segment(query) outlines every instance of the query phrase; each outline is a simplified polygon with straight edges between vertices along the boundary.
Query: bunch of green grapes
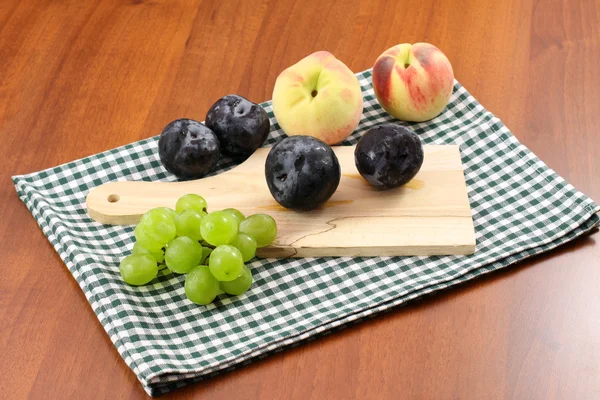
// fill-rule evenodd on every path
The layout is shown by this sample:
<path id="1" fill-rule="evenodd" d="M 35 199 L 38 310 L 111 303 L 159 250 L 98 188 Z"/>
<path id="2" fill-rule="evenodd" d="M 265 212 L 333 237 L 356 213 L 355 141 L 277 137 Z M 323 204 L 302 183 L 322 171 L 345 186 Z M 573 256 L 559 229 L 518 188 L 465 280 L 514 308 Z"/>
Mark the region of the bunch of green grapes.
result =
<path id="1" fill-rule="evenodd" d="M 277 227 L 273 218 L 265 214 L 256 214 L 246 217 L 238 210 L 233 208 L 207 213 L 207 204 L 204 198 L 195 194 L 186 194 L 177 201 L 175 210 L 165 207 L 152 209 L 142 216 L 134 232 L 136 240 L 132 253 L 121 261 L 120 270 L 123 280 L 130 285 L 144 285 L 153 280 L 162 267 L 179 274 L 187 274 L 185 281 L 185 292 L 188 299 L 195 303 L 205 305 L 211 303 L 219 293 L 235 295 L 244 294 L 252 285 L 252 273 L 245 263 L 255 257 L 256 249 L 270 244 L 277 236 Z"/>

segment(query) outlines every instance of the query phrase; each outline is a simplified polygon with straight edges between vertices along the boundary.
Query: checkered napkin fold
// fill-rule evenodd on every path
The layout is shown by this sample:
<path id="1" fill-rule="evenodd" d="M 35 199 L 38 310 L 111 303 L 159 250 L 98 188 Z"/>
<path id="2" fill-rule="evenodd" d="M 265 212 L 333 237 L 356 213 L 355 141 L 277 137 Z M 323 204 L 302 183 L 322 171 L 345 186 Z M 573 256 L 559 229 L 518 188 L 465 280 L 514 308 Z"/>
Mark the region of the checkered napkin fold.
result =
<path id="1" fill-rule="evenodd" d="M 431 121 L 410 125 L 426 144 L 459 144 L 476 233 L 477 251 L 472 255 L 464 256 L 285 259 L 257 259 L 249 264 L 254 276 L 254 284 L 250 291 L 241 297 L 221 296 L 210 306 L 198 306 L 186 300 L 182 275 L 161 273 L 151 284 L 141 287 L 130 287 L 121 280 L 118 267 L 120 259 L 130 253 L 133 243 L 133 226 L 105 226 L 91 220 L 87 213 L 85 198 L 91 188 L 110 181 L 125 180 L 170 181 L 176 179 L 163 169 L 158 159 L 157 136 L 40 172 L 13 177 L 17 192 L 84 292 L 93 310 L 121 355 L 150 395 L 158 395 L 295 344 L 335 328 L 377 313 L 416 298 L 513 264 L 522 259 L 550 250 L 591 230 L 599 224 L 599 206 L 560 177 L 517 140 L 502 122 L 481 106 L 459 83 L 455 83 L 451 102 L 441 115 Z M 357 130 L 343 145 L 355 144 L 364 131 L 375 125 L 393 120 L 378 104 L 371 85 L 370 70 L 357 74 L 361 84 L 365 105 L 363 118 Z M 272 130 L 266 145 L 270 146 L 284 135 L 274 120 L 271 103 L 262 103 L 271 118 Z M 231 159 L 223 159 L 217 167 L 217 174 L 235 165 Z"/>

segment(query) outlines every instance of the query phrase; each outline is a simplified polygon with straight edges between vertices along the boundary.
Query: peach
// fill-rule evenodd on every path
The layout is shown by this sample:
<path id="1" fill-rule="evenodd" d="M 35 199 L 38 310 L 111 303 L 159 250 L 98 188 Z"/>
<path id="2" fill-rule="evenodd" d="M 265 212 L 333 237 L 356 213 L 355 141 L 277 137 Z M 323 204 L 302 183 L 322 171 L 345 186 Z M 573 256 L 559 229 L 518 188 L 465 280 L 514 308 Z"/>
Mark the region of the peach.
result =
<path id="1" fill-rule="evenodd" d="M 391 115 L 401 120 L 419 122 L 431 119 L 439 115 L 448 103 L 452 93 L 454 81 L 454 75 L 452 67 L 447 57 L 436 47 L 427 43 L 417 43 L 413 45 L 407 43 L 394 46 L 381 54 L 374 64 L 372 72 L 372 79 L 374 91 L 381 106 Z"/>
<path id="2" fill-rule="evenodd" d="M 272 99 L 273 111 L 279 125 L 287 135 L 307 135 L 315 137 L 330 145 L 337 144 L 349 136 L 357 126 L 362 116 L 363 100 L 359 81 L 352 71 L 343 63 L 327 51 L 319 51 L 308 56 L 281 72 L 275 83 Z"/>

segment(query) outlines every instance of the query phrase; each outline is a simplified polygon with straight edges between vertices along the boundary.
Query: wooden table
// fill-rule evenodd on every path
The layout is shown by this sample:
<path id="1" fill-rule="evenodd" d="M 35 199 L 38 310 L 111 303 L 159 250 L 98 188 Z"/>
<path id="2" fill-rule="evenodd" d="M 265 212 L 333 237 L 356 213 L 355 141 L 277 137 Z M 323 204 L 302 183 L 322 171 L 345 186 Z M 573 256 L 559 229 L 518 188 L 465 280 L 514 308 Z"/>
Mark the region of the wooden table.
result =
<path id="1" fill-rule="evenodd" d="M 0 252 L 3 261 L 0 283 L 0 398 L 142 398 L 146 394 L 109 340 L 79 288 L 14 191 L 9 176 L 50 167 L 159 133 L 165 124 L 181 116 L 202 120 L 213 101 L 227 93 L 238 93 L 256 101 L 269 100 L 276 76 L 281 70 L 313 51 L 327 49 L 356 71 L 369 68 L 381 52 L 399 42 L 431 42 L 442 48 L 453 64 L 457 79 L 486 107 L 503 120 L 516 136 L 569 182 L 598 201 L 600 197 L 600 1 L 588 0 L 501 0 L 345 1 L 286 1 L 2 0 L 0 6 Z M 596 233 L 529 261 L 261 361 L 168 395 L 163 398 L 255 399 L 446 398 L 600 399 L 600 248 Z"/>

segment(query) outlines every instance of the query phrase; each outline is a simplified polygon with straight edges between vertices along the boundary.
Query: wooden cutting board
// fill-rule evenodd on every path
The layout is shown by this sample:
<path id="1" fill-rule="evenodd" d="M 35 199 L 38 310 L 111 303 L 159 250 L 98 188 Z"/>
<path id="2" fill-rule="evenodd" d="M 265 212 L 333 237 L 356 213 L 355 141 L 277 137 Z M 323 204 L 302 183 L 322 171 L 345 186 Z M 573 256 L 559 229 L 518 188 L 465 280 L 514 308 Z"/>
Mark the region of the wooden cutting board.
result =
<path id="1" fill-rule="evenodd" d="M 247 215 L 255 213 L 269 213 L 278 223 L 278 236 L 271 246 L 259 250 L 259 256 L 264 257 L 374 256 L 473 254 L 475 249 L 474 229 L 459 150 L 455 145 L 426 145 L 424 163 L 418 175 L 403 187 L 386 191 L 375 190 L 358 173 L 354 163 L 354 147 L 342 146 L 333 147 L 341 165 L 342 177 L 337 191 L 321 209 L 308 212 L 296 212 L 281 207 L 271 196 L 264 177 L 264 165 L 269 149 L 261 148 L 242 164 L 223 174 L 194 181 L 176 182 L 151 182 L 131 181 L 107 183 L 91 190 L 87 198 L 88 212 L 94 220 L 107 224 L 135 224 L 144 212 L 154 207 L 167 206 L 174 208 L 177 198 L 188 193 L 198 193 L 207 200 L 209 211 L 233 207 Z"/>

